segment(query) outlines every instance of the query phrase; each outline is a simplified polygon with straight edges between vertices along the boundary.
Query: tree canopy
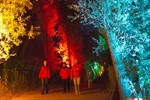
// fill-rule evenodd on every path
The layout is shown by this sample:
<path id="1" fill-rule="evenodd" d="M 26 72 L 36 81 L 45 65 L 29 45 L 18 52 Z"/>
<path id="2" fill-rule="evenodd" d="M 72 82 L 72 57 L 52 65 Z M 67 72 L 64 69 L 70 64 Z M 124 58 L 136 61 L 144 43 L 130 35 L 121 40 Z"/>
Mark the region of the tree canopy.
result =
<path id="1" fill-rule="evenodd" d="M 32 24 L 28 25 L 30 18 L 30 17 L 27 13 L 29 12 L 26 12 L 32 9 L 32 2 L 31 4 L 30 0 L 11 0 L 1 0 L 0 3 L 0 63 L 2 63 L 8 60 L 10 56 L 12 56 L 16 55 L 14 50 L 13 52 L 12 48 L 15 46 L 19 46 L 22 42 L 22 37 L 26 36 L 30 38 L 30 39 L 35 37 L 35 36 L 39 34 L 40 33 L 36 32 L 33 33 L 34 28 Z"/>
<path id="2" fill-rule="evenodd" d="M 148 56 L 150 55 L 150 30 L 148 26 L 150 25 L 150 21 L 148 20 L 150 15 L 149 10 L 148 8 L 150 3 L 149 0 L 139 1 L 141 0 L 122 0 L 124 1 L 116 0 L 78 0 L 73 4 L 69 6 L 69 7 L 75 11 L 75 14 L 71 16 L 68 17 L 72 19 L 72 21 L 77 19 L 78 17 L 81 21 L 80 22 L 86 25 L 91 24 L 98 29 L 103 28 L 106 30 L 109 39 L 110 47 L 115 63 L 121 84 L 122 89 L 125 97 L 149 97 L 150 95 L 148 91 L 149 91 L 150 85 L 150 77 L 149 70 L 150 60 Z M 102 48 L 99 46 L 97 46 L 97 48 Z"/>

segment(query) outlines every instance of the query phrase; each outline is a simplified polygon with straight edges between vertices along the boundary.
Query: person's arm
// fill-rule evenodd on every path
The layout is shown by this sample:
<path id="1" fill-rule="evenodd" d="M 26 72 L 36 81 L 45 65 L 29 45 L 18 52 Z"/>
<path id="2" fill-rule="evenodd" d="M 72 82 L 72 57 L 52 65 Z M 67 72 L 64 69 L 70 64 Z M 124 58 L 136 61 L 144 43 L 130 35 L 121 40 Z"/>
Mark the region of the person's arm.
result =
<path id="1" fill-rule="evenodd" d="M 70 71 L 70 76 L 72 80 L 73 77 L 73 68 L 71 68 Z"/>
<path id="2" fill-rule="evenodd" d="M 39 73 L 38 77 L 39 77 L 40 80 L 42 72 L 42 68 L 41 66 Z"/>
<path id="3" fill-rule="evenodd" d="M 60 77 L 62 77 L 62 68 L 60 68 Z"/>

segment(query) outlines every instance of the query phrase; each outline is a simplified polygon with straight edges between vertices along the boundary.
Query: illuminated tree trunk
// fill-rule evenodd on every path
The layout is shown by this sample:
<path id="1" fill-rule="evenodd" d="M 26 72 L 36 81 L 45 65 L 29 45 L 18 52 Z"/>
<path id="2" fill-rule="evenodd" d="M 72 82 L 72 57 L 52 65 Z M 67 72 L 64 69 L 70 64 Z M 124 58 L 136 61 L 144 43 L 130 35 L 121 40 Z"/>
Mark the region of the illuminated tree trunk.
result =
<path id="1" fill-rule="evenodd" d="M 71 50 L 70 46 L 70 42 L 69 44 L 70 39 L 68 35 L 67 37 L 67 42 L 68 50 L 68 54 L 69 66 L 71 67 L 72 64 L 71 59 L 71 53 L 70 48 Z"/>
<path id="2" fill-rule="evenodd" d="M 113 66 L 112 64 L 113 68 L 114 72 L 115 70 L 115 78 L 116 78 L 119 91 L 119 94 L 120 100 L 123 100 L 123 95 L 120 81 L 119 78 L 120 80 L 116 66 L 116 61 L 115 61 L 112 49 L 110 42 L 111 44 L 110 38 L 108 34 L 106 34 L 106 38 L 108 45 L 111 57 L 112 61 Z"/>
<path id="3" fill-rule="evenodd" d="M 45 58 L 48 62 L 47 54 L 48 56 L 48 50 L 47 52 L 48 49 L 47 45 L 48 47 L 48 35 L 47 28 L 46 24 L 47 26 L 46 20 L 47 22 L 46 17 L 43 12 L 42 17 L 45 19 L 41 20 L 44 22 L 42 22 L 43 30 L 43 42 L 45 54 Z M 42 11 L 44 12 L 43 8 Z"/>
<path id="4" fill-rule="evenodd" d="M 5 61 L 3 71 L 4 77 L 4 81 L 6 87 L 8 83 L 8 68 L 6 62 Z"/>

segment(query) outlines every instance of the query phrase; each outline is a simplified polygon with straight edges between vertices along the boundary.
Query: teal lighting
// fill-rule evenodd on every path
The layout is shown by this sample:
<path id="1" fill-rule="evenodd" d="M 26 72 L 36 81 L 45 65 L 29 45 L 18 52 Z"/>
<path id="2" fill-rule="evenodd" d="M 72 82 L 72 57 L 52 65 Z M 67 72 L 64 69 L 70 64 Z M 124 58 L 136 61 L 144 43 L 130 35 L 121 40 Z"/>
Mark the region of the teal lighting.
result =
<path id="1" fill-rule="evenodd" d="M 109 47 L 112 52 L 113 57 L 115 64 L 115 65 L 119 79 L 119 83 L 121 83 L 122 93 L 123 91 L 123 96 L 126 98 L 150 98 L 150 0 L 78 0 L 76 6 L 74 7 L 77 12 L 73 18 L 76 19 L 76 18 L 80 18 L 81 22 L 85 24 L 85 25 L 92 24 L 94 27 L 101 28 L 105 29 L 107 33 L 110 45 L 110 47 Z"/>

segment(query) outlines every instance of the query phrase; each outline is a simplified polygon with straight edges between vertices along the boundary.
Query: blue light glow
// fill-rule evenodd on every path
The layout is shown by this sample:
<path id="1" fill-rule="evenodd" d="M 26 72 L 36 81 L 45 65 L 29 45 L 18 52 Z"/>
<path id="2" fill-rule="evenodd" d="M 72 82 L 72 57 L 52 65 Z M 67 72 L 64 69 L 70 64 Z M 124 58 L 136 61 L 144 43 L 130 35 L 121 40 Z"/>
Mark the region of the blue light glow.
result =
<path id="1" fill-rule="evenodd" d="M 79 16 L 77 17 L 81 19 L 81 23 L 88 24 L 92 24 L 93 26 L 98 28 L 103 27 L 107 32 L 110 44 L 110 46 L 117 70 L 119 76 L 119 80 L 121 84 L 122 88 L 123 94 L 125 97 L 140 98 L 146 98 L 150 97 L 150 26 L 150 1 L 148 0 L 79 0 L 77 4 L 76 5 L 77 11 L 78 13 L 74 16 Z"/>

